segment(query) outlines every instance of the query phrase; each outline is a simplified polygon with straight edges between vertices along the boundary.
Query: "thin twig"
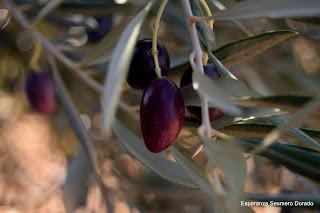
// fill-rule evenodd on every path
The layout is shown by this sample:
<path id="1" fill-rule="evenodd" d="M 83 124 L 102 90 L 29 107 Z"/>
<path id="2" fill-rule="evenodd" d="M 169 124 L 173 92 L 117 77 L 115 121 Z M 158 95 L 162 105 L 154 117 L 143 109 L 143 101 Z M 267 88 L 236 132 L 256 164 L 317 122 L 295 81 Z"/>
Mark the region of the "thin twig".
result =
<path id="1" fill-rule="evenodd" d="M 203 73 L 204 73 L 203 66 L 203 62 L 202 60 L 203 54 L 198 36 L 196 27 L 194 22 L 190 21 L 190 19 L 189 18 L 193 16 L 189 1 L 187 0 L 181 0 L 183 5 L 184 12 L 187 19 L 188 29 L 191 37 L 193 49 L 195 56 L 195 63 L 198 69 L 199 70 Z M 206 135 L 211 138 L 211 126 L 209 118 L 208 102 L 206 98 L 200 96 L 201 102 L 202 122 L 202 124 L 205 128 Z M 198 70 L 194 70 L 195 73 Z"/>
<path id="2" fill-rule="evenodd" d="M 155 71 L 157 75 L 158 79 L 159 78 L 161 77 L 161 69 L 159 65 L 158 55 L 157 44 L 157 39 L 159 27 L 160 22 L 161 18 L 162 15 L 166 5 L 168 1 L 169 0 L 162 0 L 160 7 L 157 14 L 154 26 L 152 41 L 152 54 L 154 59 L 155 67 Z"/>

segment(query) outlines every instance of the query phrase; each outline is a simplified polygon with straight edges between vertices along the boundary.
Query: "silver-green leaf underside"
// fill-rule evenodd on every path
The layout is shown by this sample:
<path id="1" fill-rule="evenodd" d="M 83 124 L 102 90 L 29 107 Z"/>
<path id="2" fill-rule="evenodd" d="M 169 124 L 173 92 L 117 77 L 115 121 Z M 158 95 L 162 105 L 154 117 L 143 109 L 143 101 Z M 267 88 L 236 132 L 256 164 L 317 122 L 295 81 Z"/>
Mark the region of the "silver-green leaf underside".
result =
<path id="1" fill-rule="evenodd" d="M 150 1 L 145 8 L 141 10 L 138 14 L 130 23 L 126 28 L 122 34 L 116 46 L 112 55 L 112 58 L 108 67 L 108 73 L 105 82 L 102 96 L 103 100 L 103 116 L 105 131 L 108 133 L 111 127 L 113 121 L 120 96 L 123 84 L 127 75 L 133 52 L 143 21 L 147 15 L 154 1 Z"/>
<path id="2" fill-rule="evenodd" d="M 197 188 L 197 185 L 194 184 L 192 180 L 189 179 L 187 174 L 175 163 L 167 159 L 164 154 L 160 153 L 161 154 L 154 154 L 147 150 L 142 140 L 136 135 L 131 131 L 124 126 L 120 121 L 116 119 L 113 123 L 113 130 L 116 135 L 129 152 L 137 159 L 147 167 L 153 171 L 160 176 L 172 182 L 185 186 L 193 188 Z"/>

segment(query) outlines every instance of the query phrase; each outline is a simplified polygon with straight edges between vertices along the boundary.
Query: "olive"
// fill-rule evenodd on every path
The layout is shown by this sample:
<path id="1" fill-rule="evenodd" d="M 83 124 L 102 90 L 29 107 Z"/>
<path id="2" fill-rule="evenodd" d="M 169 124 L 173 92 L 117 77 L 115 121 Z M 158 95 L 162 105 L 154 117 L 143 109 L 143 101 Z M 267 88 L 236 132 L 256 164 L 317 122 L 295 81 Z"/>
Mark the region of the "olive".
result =
<path id="1" fill-rule="evenodd" d="M 162 77 L 152 81 L 145 91 L 142 98 L 140 106 L 140 114 L 141 130 L 145 145 L 152 152 L 157 153 L 162 151 L 168 147 L 173 144 L 179 133 L 183 125 L 185 109 L 182 95 L 178 87 L 173 81 L 166 77 Z"/>
<path id="2" fill-rule="evenodd" d="M 50 114 L 54 112 L 56 108 L 57 103 L 56 102 L 56 98 L 55 93 L 54 84 L 51 77 L 49 73 L 45 71 L 33 72 L 29 74 L 26 80 L 26 83 L 25 88 L 27 97 L 31 106 L 37 111 L 44 114 Z"/>
<path id="3" fill-rule="evenodd" d="M 130 86 L 136 89 L 145 89 L 150 84 L 152 80 L 156 79 L 157 77 L 155 70 L 155 66 L 154 59 L 152 55 L 152 39 L 145 39 L 137 42 L 134 51 L 128 74 L 127 81 Z M 157 45 L 158 57 L 159 65 L 161 69 L 161 76 L 167 76 L 168 72 L 170 68 L 170 58 L 168 53 L 165 47 L 162 43 L 158 42 Z"/>
<path id="4" fill-rule="evenodd" d="M 186 86 L 192 83 L 192 75 L 193 71 L 191 67 L 189 67 L 184 73 L 181 78 L 180 85 L 180 87 Z M 206 64 L 208 65 L 204 65 L 204 73 L 211 78 L 221 78 L 221 76 L 217 70 L 215 69 L 213 64 Z M 220 110 L 216 108 L 209 108 L 209 117 L 210 121 L 213 121 L 218 119 L 222 117 L 223 116 L 223 112 Z M 199 120 L 201 120 L 201 109 L 200 107 L 192 106 L 188 106 L 187 109 L 190 114 L 194 117 Z"/>

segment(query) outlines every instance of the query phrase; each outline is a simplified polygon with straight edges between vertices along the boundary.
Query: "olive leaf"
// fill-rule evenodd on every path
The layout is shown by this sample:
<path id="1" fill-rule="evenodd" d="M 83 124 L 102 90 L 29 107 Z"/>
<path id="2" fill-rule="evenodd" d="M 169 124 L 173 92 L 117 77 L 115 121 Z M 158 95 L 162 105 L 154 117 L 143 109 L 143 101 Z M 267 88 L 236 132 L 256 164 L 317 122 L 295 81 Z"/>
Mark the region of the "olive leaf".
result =
<path id="1" fill-rule="evenodd" d="M 264 138 L 264 136 L 275 128 L 276 128 L 276 126 L 271 124 L 266 124 L 258 123 L 252 122 L 254 123 L 236 123 L 219 129 L 219 132 L 220 131 L 229 135 L 237 137 L 248 137 L 260 139 Z M 319 141 L 320 141 L 320 131 L 318 130 L 311 129 L 305 128 L 300 128 L 300 130 L 309 136 Z M 294 137 L 289 135 L 285 135 L 285 138 L 289 140 L 296 140 L 297 144 L 298 143 L 300 142 Z"/>
<path id="2" fill-rule="evenodd" d="M 275 96 L 253 97 L 242 97 L 232 98 L 231 101 L 236 104 L 244 106 L 248 106 L 265 107 L 275 108 L 290 112 L 295 111 L 304 105 L 308 102 L 312 100 L 312 96 L 305 96 L 285 95 L 279 95 Z M 319 114 L 317 111 L 316 115 L 319 116 Z"/>
<path id="3" fill-rule="evenodd" d="M 297 173 L 301 175 L 309 178 L 317 182 L 320 182 L 320 172 L 318 168 L 320 161 L 320 157 L 319 153 L 310 150 L 282 144 L 277 143 L 273 144 L 259 154 L 268 158 L 274 162 L 278 163 Z M 256 139 L 240 138 L 236 138 L 238 139 L 233 138 L 232 140 L 239 143 L 249 152 L 255 148 L 260 145 L 261 141 Z"/>
<path id="4" fill-rule="evenodd" d="M 305 133 L 301 130 L 297 128 L 291 128 L 291 129 L 287 134 L 299 140 L 295 143 L 301 144 L 309 148 L 314 149 L 318 151 L 320 151 L 320 143 L 315 140 L 307 134 Z M 279 126 L 287 124 L 287 120 L 283 119 L 280 117 L 278 118 L 273 118 L 272 122 Z M 306 116 L 305 112 L 302 112 L 303 116 Z M 291 122 L 290 125 L 296 125 Z M 300 119 L 302 119 L 301 117 Z"/>
<path id="5" fill-rule="evenodd" d="M 81 143 L 82 148 L 78 154 L 74 158 L 69 165 L 68 170 L 66 181 L 63 187 L 63 193 L 65 205 L 68 211 L 72 212 L 73 211 L 82 204 L 85 199 L 87 191 L 87 187 L 86 183 L 90 175 L 95 172 L 95 169 L 97 169 L 97 159 L 95 151 L 90 137 L 87 132 L 77 111 L 69 95 L 62 79 L 56 65 L 56 64 L 50 56 L 49 61 L 52 69 L 54 82 L 57 96 L 66 113 L 71 125 L 79 139 Z"/>
<path id="6" fill-rule="evenodd" d="M 244 97 L 248 96 L 253 97 L 259 97 L 241 81 L 232 79 L 218 79 L 208 78 L 218 87 L 224 90 L 225 95 L 229 97 Z M 200 101 L 200 99 L 196 91 L 194 90 L 192 85 L 190 83 L 190 85 L 182 87 L 180 89 L 184 98 L 184 102 L 186 106 L 201 106 Z M 213 106 L 210 102 L 208 106 Z"/>
<path id="7" fill-rule="evenodd" d="M 258 18 L 274 18 L 297 17 L 301 17 L 320 16 L 320 2 L 317 0 L 280 0 L 282 1 L 272 0 L 267 1 L 261 0 L 258 1 L 254 0 L 248 0 L 240 2 L 234 4 L 222 11 L 217 11 L 214 15 L 214 19 L 219 20 L 245 19 Z"/>
<path id="8" fill-rule="evenodd" d="M 228 210 L 225 205 L 227 204 L 227 199 L 226 199 L 229 195 L 221 197 L 218 193 L 213 187 L 213 185 L 209 184 L 207 177 L 206 177 L 204 169 L 196 164 L 189 158 L 183 154 L 180 150 L 173 145 L 169 148 L 176 161 L 186 172 L 191 179 L 196 183 L 197 183 L 201 190 L 207 194 L 214 201 L 214 205 L 215 211 L 220 212 L 229 212 L 230 208 Z M 248 208 L 239 208 L 239 201 L 237 204 L 236 198 L 231 204 L 234 209 L 236 209 L 237 210 L 232 212 L 251 213 L 252 211 Z M 236 194 L 242 193 L 242 191 L 237 191 Z M 237 177 L 233 173 L 232 176 Z M 223 150 L 218 150 L 221 151 Z M 225 164 L 226 165 L 229 163 Z"/>
<path id="9" fill-rule="evenodd" d="M 121 35 L 119 40 L 112 55 L 112 59 L 108 67 L 108 75 L 106 76 L 105 83 L 102 96 L 103 100 L 103 115 L 105 131 L 108 132 L 112 124 L 113 119 L 120 96 L 122 87 L 125 80 L 128 69 L 131 61 L 134 48 L 144 19 L 153 5 L 154 1 L 150 1 L 135 17 L 129 24 Z"/>
<path id="10" fill-rule="evenodd" d="M 97 163 L 97 158 L 96 153 L 91 140 L 90 136 L 89 136 L 76 108 L 72 101 L 58 70 L 57 71 L 56 63 L 50 58 L 53 75 L 57 96 L 60 101 L 73 128 L 80 141 L 82 146 L 84 150 L 88 155 L 91 160 L 92 166 L 96 169 L 98 164 Z"/>
<path id="11" fill-rule="evenodd" d="M 202 191 L 208 194 L 211 198 L 215 198 L 215 193 L 212 187 L 208 182 L 207 178 L 206 178 L 204 173 L 204 169 L 199 166 L 192 161 L 192 160 L 187 157 L 177 148 L 174 145 L 169 147 L 170 152 L 171 152 L 175 159 L 177 163 L 187 174 L 190 178 L 192 180 L 199 186 Z"/>
<path id="12" fill-rule="evenodd" d="M 243 195 L 242 194 L 245 179 L 246 175 L 246 161 L 241 147 L 236 144 L 226 141 L 215 141 L 203 135 L 201 135 L 204 146 L 204 150 L 208 159 L 208 164 L 212 166 L 219 165 L 224 173 L 224 179 L 228 186 L 226 190 L 230 208 L 232 209 L 231 212 L 236 212 L 239 206 L 240 201 Z"/>
<path id="13" fill-rule="evenodd" d="M 10 18 L 9 11 L 5 9 L 0 9 L 0 30 L 6 26 L 10 20 Z"/>
<path id="14" fill-rule="evenodd" d="M 65 182 L 63 186 L 63 198 L 65 207 L 68 212 L 72 212 L 76 210 L 80 206 L 84 204 L 86 200 L 88 188 L 87 186 L 90 175 L 94 172 L 93 168 L 87 155 L 81 148 L 80 150 L 71 160 L 68 166 L 68 173 Z"/>
<path id="15" fill-rule="evenodd" d="M 225 67 L 230 68 L 238 64 L 245 62 L 254 57 L 263 53 L 267 50 L 276 45 L 288 39 L 289 38 L 298 34 L 297 32 L 289 30 L 278 30 L 264 33 L 254 36 L 243 39 L 229 43 L 213 51 L 213 53 L 220 61 Z"/>
<path id="16" fill-rule="evenodd" d="M 213 60 L 214 55 L 225 67 L 229 69 L 238 64 L 243 63 L 263 53 L 272 47 L 288 39 L 289 38 L 298 34 L 297 32 L 289 30 L 276 30 L 249 37 L 236 41 L 226 44 L 213 51 L 213 55 L 209 54 L 210 59 Z M 185 70 L 190 66 L 188 61 L 184 63 L 180 64 L 172 69 L 173 72 L 177 72 L 181 70 Z M 213 61 L 217 67 L 221 66 L 221 65 Z"/>
<path id="17" fill-rule="evenodd" d="M 223 111 L 234 115 L 238 115 L 241 114 L 241 109 L 234 105 L 230 103 L 231 102 L 227 99 L 228 95 L 225 91 L 224 89 L 219 86 L 207 76 L 199 72 L 195 71 L 192 75 L 193 81 L 193 85 L 197 85 L 196 88 L 199 93 L 200 94 L 204 97 L 208 99 L 208 100 L 212 105 L 217 107 Z"/>
<path id="18" fill-rule="evenodd" d="M 286 112 L 275 109 L 266 108 L 260 107 L 262 108 L 252 107 L 243 107 L 242 110 L 242 114 L 240 117 L 236 117 L 228 115 L 224 115 L 219 119 L 216 120 L 212 122 L 212 127 L 217 129 L 230 125 L 234 123 L 242 122 L 259 119 L 264 118 L 268 118 L 273 119 L 274 117 L 281 116 L 287 114 Z"/>
<path id="19" fill-rule="evenodd" d="M 191 181 L 183 170 L 175 163 L 170 161 L 165 157 L 163 153 L 161 154 L 154 154 L 147 150 L 142 140 L 136 135 L 131 131 L 124 126 L 117 118 L 113 123 L 113 131 L 122 143 L 131 154 L 143 164 L 150 169 L 160 176 L 172 182 L 188 187 L 197 188 L 197 186 Z"/>
<path id="20" fill-rule="evenodd" d="M 220 129 L 236 123 L 265 118 L 271 118 L 279 116 L 284 115 L 287 113 L 285 112 L 268 108 L 245 107 L 241 107 L 242 112 L 241 116 L 233 116 L 225 114 L 220 118 L 216 120 L 212 121 L 211 126 L 215 129 Z M 186 118 L 185 122 L 185 126 L 192 127 L 196 128 L 200 124 L 199 121 L 191 118 Z"/>

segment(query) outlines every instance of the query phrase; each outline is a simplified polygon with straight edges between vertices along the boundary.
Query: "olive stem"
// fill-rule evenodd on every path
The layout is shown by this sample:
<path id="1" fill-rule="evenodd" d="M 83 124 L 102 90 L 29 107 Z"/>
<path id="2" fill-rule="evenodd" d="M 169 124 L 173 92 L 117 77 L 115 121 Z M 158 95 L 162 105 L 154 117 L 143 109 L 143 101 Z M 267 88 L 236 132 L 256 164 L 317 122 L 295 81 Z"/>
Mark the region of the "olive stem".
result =
<path id="1" fill-rule="evenodd" d="M 211 16 L 193 16 L 189 18 L 191 19 L 190 20 L 194 22 L 201 22 L 206 21 L 206 22 L 210 21 L 214 21 L 213 20 Z M 210 27 L 211 29 L 211 24 Z"/>
<path id="2" fill-rule="evenodd" d="M 32 57 L 30 61 L 30 66 L 33 71 L 38 71 L 40 69 L 39 65 L 39 61 L 41 56 L 42 50 L 42 43 L 36 40 L 35 39 L 35 44 L 33 53 Z"/>
<path id="3" fill-rule="evenodd" d="M 195 22 L 191 22 L 189 18 L 193 16 L 193 15 L 189 1 L 190 0 L 181 0 L 183 5 L 184 12 L 187 18 L 189 34 L 190 34 L 193 48 L 193 53 L 195 60 L 195 64 L 197 68 L 198 69 L 193 72 L 199 71 L 204 74 L 203 63 L 203 51 L 202 51 L 196 27 Z M 200 95 L 201 105 L 202 125 L 205 129 L 205 132 L 208 137 L 211 138 L 211 126 L 209 116 L 208 102 L 206 98 L 201 96 Z"/>
<path id="4" fill-rule="evenodd" d="M 206 12 L 208 16 L 212 16 L 211 10 L 210 9 L 206 1 L 207 0 L 199 0 L 202 6 Z M 212 19 L 208 19 L 210 20 L 205 20 L 207 21 L 210 28 L 213 29 L 214 20 Z"/>
<path id="5" fill-rule="evenodd" d="M 154 25 L 153 33 L 152 44 L 152 54 L 154 59 L 155 67 L 155 71 L 157 75 L 158 79 L 159 78 L 161 77 L 161 69 L 159 65 L 158 57 L 157 42 L 157 38 L 159 27 L 160 22 L 163 12 L 168 1 L 169 0 L 162 0 L 160 7 L 158 11 Z"/>

